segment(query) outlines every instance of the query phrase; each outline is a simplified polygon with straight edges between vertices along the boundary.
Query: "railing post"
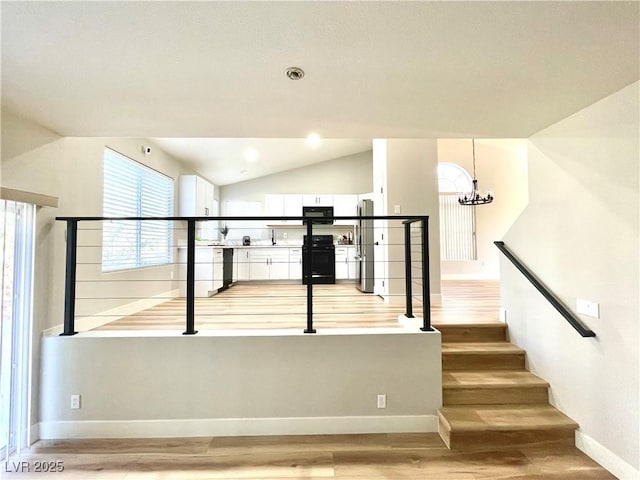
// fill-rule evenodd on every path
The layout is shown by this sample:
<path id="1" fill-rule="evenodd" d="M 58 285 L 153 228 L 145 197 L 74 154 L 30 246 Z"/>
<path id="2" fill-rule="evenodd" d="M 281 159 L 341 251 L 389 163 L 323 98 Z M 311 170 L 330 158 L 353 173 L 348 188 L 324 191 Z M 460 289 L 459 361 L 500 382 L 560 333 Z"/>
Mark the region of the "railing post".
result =
<path id="1" fill-rule="evenodd" d="M 77 334 L 75 330 L 75 310 L 76 288 L 77 252 L 77 232 L 78 224 L 77 220 L 67 220 L 66 245 L 66 265 L 65 288 L 65 299 L 64 322 L 64 327 L 61 336 L 71 336 Z"/>
<path id="2" fill-rule="evenodd" d="M 312 246 L 313 242 L 312 238 L 313 228 L 313 220 L 310 218 L 306 220 L 307 225 L 306 248 L 306 252 L 304 252 L 306 256 L 305 261 L 307 267 L 306 272 L 307 294 L 307 326 L 303 333 L 316 333 L 316 331 L 313 327 L 313 284 L 312 265 L 313 251 Z M 304 267 L 303 269 L 303 279 L 305 276 Z"/>
<path id="3" fill-rule="evenodd" d="M 405 284 L 406 306 L 406 311 L 405 316 L 408 318 L 414 318 L 412 308 L 412 287 L 411 258 L 411 241 L 410 237 L 411 229 L 411 225 L 408 220 L 404 222 L 405 251 Z"/>
<path id="4" fill-rule="evenodd" d="M 429 244 L 428 237 L 429 233 L 428 226 L 428 217 L 424 217 L 421 219 L 422 233 L 422 271 L 423 275 L 422 284 L 423 308 L 423 327 L 421 327 L 421 331 L 432 331 L 431 322 L 430 286 L 429 252 Z"/>
<path id="5" fill-rule="evenodd" d="M 186 280 L 186 329 L 183 335 L 192 335 L 198 333 L 195 329 L 195 234 L 196 220 L 192 218 L 187 220 L 187 257 Z"/>

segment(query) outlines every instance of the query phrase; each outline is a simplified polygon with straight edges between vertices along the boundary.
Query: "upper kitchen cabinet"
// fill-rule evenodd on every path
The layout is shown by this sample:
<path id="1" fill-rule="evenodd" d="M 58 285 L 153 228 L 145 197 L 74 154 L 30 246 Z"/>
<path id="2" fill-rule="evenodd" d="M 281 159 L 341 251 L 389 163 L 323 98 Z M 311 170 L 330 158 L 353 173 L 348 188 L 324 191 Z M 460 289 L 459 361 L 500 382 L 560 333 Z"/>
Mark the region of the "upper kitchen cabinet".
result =
<path id="1" fill-rule="evenodd" d="M 273 216 L 298 217 L 302 216 L 302 206 L 333 206 L 335 216 L 353 216 L 357 215 L 358 195 L 346 194 L 267 194 L 265 197 L 265 216 Z M 269 224 L 303 225 L 300 220 L 293 220 L 281 221 L 269 220 Z M 354 225 L 356 221 L 341 220 L 334 223 L 337 225 Z"/>
<path id="2" fill-rule="evenodd" d="M 303 206 L 333 206 L 333 195 L 317 194 L 303 194 L 302 197 Z"/>
<path id="3" fill-rule="evenodd" d="M 215 189 L 214 185 L 201 177 L 196 175 L 180 175 L 179 200 L 179 216 L 214 216 L 218 213 L 214 211 L 214 199 Z"/>
<path id="4" fill-rule="evenodd" d="M 265 197 L 265 216 L 295 216 L 300 217 L 302 214 L 302 195 L 296 194 L 267 194 Z M 302 225 L 302 221 L 289 220 L 279 221 L 273 220 L 269 220 L 268 223 L 271 224 Z"/>
<path id="5" fill-rule="evenodd" d="M 334 216 L 338 217 L 341 216 L 353 216 L 357 215 L 358 195 L 342 194 L 340 195 L 334 195 L 333 198 Z M 354 225 L 358 222 L 355 220 L 336 220 L 335 225 Z"/>

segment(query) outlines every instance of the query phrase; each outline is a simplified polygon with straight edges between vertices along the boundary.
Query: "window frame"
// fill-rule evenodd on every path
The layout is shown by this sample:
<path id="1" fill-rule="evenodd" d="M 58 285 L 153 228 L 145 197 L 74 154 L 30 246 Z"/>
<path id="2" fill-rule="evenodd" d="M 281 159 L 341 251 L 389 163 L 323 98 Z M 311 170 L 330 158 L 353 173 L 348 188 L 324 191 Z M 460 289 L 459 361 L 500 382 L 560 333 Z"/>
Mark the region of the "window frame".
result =
<path id="1" fill-rule="evenodd" d="M 103 155 L 103 217 L 110 217 L 169 217 L 173 216 L 175 208 L 175 180 L 169 176 L 106 146 Z M 144 220 L 130 221 L 104 220 L 102 226 L 101 272 L 108 273 L 169 265 L 173 263 L 173 229 L 170 221 Z M 110 160 L 127 164 L 126 168 L 130 169 L 128 179 L 109 178 L 108 164 Z M 161 186 L 164 191 L 161 195 L 166 203 L 164 207 L 145 215 L 145 210 L 155 210 L 158 204 L 156 200 L 157 195 L 149 189 L 155 185 Z M 122 185 L 127 179 L 129 183 L 128 188 L 135 187 L 135 204 L 123 198 Z M 131 247 L 133 254 L 118 257 L 115 253 L 123 251 L 122 242 L 128 236 L 130 241 L 123 246 Z M 148 238 L 153 238 L 154 232 L 159 232 L 160 244 L 144 246 Z M 119 247 L 107 247 L 117 241 L 121 242 Z M 115 163 L 111 165 L 111 169 L 115 169 L 119 166 Z M 119 182 L 123 181 L 117 187 L 112 182 Z M 108 208 L 118 210 L 118 214 Z M 109 191 L 112 186 L 115 191 Z"/>

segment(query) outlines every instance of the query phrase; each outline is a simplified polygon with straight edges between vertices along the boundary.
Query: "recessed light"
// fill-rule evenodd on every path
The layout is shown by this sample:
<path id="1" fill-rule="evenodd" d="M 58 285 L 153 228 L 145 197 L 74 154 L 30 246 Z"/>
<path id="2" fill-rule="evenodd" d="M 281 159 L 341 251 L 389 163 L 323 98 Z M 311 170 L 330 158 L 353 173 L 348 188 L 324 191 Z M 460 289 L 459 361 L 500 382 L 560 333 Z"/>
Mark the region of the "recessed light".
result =
<path id="1" fill-rule="evenodd" d="M 303 78 L 305 74 L 305 73 L 301 68 L 297 67 L 290 67 L 286 69 L 285 73 L 288 78 L 292 80 L 299 80 Z"/>
<path id="2" fill-rule="evenodd" d="M 246 160 L 250 162 L 254 162 L 257 161 L 259 155 L 258 151 L 254 148 L 251 147 L 246 149 L 244 155 Z"/>
<path id="3" fill-rule="evenodd" d="M 308 145 L 314 148 L 318 147 L 320 144 L 321 140 L 319 135 L 315 133 L 312 133 L 307 136 L 306 141 L 307 145 Z"/>

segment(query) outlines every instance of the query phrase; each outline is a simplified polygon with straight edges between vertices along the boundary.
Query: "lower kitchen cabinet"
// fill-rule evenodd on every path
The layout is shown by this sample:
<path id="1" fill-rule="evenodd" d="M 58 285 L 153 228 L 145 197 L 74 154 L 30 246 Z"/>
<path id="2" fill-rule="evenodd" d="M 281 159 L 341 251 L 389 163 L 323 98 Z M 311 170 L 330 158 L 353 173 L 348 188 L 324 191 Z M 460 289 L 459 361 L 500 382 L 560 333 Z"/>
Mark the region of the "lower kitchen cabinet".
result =
<path id="1" fill-rule="evenodd" d="M 249 253 L 250 251 L 247 247 L 242 249 L 236 249 L 234 253 L 234 268 L 233 277 L 234 281 L 250 281 L 250 257 Z"/>
<path id="2" fill-rule="evenodd" d="M 250 247 L 236 250 L 234 270 L 234 280 L 240 281 L 269 280 L 284 280 L 289 279 L 289 249 L 280 247 Z"/>
<path id="3" fill-rule="evenodd" d="M 296 247 L 298 248 L 289 248 L 289 279 L 294 280 L 302 280 L 302 248 Z"/>
<path id="4" fill-rule="evenodd" d="M 223 286 L 223 249 L 209 246 L 197 246 L 195 249 L 195 281 L 194 283 L 195 297 L 208 297 L 214 293 Z M 179 277 L 179 286 L 180 296 L 185 297 L 186 295 L 187 247 L 178 249 Z"/>
<path id="5" fill-rule="evenodd" d="M 249 250 L 250 264 L 250 280 L 280 280 L 289 278 L 289 258 L 288 249 L 284 248 L 253 248 Z"/>
<path id="6" fill-rule="evenodd" d="M 356 279 L 356 263 L 355 256 L 356 250 L 354 245 L 346 245 L 344 246 L 336 246 L 335 251 L 335 259 L 336 265 L 335 272 L 336 280 L 352 279 Z"/>

